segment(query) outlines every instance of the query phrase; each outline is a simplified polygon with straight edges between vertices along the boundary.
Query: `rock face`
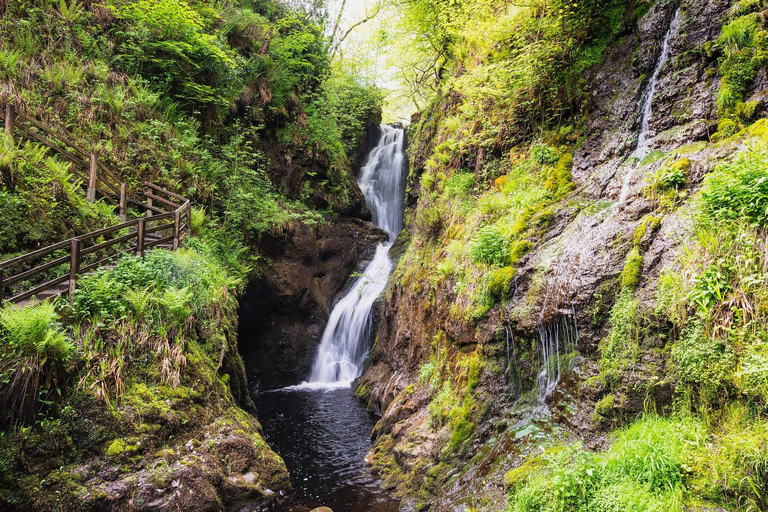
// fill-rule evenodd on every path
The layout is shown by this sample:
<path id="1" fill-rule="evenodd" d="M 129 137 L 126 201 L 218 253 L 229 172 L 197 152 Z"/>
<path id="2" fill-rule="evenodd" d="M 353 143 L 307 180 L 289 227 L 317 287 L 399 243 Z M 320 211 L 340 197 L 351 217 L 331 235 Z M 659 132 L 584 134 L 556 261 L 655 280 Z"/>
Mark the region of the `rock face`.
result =
<path id="1" fill-rule="evenodd" d="M 271 389 L 299 383 L 308 376 L 317 346 L 333 305 L 333 300 L 342 289 L 351 273 L 365 260 L 371 258 L 377 243 L 387 239 L 386 233 L 368 222 L 353 218 L 341 218 L 336 221 L 315 226 L 299 225 L 291 228 L 280 237 L 265 236 L 261 243 L 261 254 L 270 261 L 261 278 L 250 284 L 241 300 L 239 333 L 240 349 L 251 379 L 262 389 Z"/>
<path id="2" fill-rule="evenodd" d="M 359 389 L 372 407 L 384 414 L 374 432 L 373 464 L 383 473 L 385 485 L 395 488 L 405 497 L 404 506 L 437 511 L 459 510 L 462 502 L 478 510 L 502 510 L 505 506 L 504 472 L 520 465 L 526 458 L 524 418 L 532 413 L 517 410 L 514 405 L 521 392 L 531 391 L 537 383 L 539 329 L 572 316 L 579 330 L 576 370 L 562 378 L 547 402 L 556 428 L 576 434 L 589 446 L 601 446 L 604 430 L 614 422 L 638 415 L 650 399 L 662 410 L 673 399 L 665 361 L 658 353 L 664 341 L 645 347 L 630 377 L 622 376 L 612 392 L 621 397 L 603 416 L 596 416 L 596 402 L 609 394 L 597 381 L 598 343 L 611 331 L 607 316 L 618 294 L 622 269 L 632 246 L 642 247 L 641 282 L 636 295 L 640 302 L 653 296 L 661 270 L 672 261 L 687 228 L 686 212 L 665 214 L 650 230 L 637 230 L 654 210 L 654 204 L 641 193 L 646 175 L 659 169 L 664 161 L 627 160 L 637 144 L 642 98 L 661 51 L 661 43 L 679 4 L 681 11 L 680 27 L 670 40 L 670 58 L 661 70 L 650 128 L 654 134 L 653 147 L 674 159 L 684 156 L 690 160 L 687 187 L 693 193 L 716 162 L 737 150 L 741 142 L 708 143 L 718 124 L 715 100 L 719 85 L 715 61 L 702 48 L 717 37 L 733 1 L 725 0 L 657 1 L 648 13 L 619 37 L 602 64 L 587 77 L 592 86 L 584 141 L 575 152 L 572 174 L 577 190 L 558 208 L 542 242 L 519 262 L 513 294 L 476 323 L 454 319 L 448 312 L 455 297 L 452 284 L 429 285 L 426 278 L 405 284 L 393 278 L 387 292 L 377 346 Z M 475 401 L 488 404 L 474 428 L 471 446 L 459 456 L 448 453 L 450 432 L 431 424 L 430 403 L 436 399 L 421 387 L 419 373 L 437 347 L 447 346 L 447 363 L 455 379 L 466 379 L 467 367 L 450 367 L 466 353 L 478 354 L 497 365 L 495 370 L 483 373 L 475 392 Z M 412 156 L 411 183 L 415 190 L 426 155 L 420 146 Z M 505 340 L 516 366 L 516 381 L 497 369 L 505 365 Z M 751 94 L 754 99 L 762 96 L 759 77 Z M 443 344 L 435 338 L 442 332 L 450 342 Z M 471 500 L 472 495 L 483 496 L 484 505 Z M 626 202 L 618 202 L 626 186 Z M 415 197 L 408 204 L 418 209 Z"/>

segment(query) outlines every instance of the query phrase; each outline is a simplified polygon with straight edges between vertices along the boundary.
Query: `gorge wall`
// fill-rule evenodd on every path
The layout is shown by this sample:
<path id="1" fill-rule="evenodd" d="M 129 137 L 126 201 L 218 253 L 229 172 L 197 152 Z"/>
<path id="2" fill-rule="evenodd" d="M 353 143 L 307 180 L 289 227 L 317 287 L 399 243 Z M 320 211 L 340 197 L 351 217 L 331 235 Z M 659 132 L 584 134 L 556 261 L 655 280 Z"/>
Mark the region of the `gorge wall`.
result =
<path id="1" fill-rule="evenodd" d="M 436 202 L 436 195 L 463 213 L 462 196 L 451 189 L 451 177 L 474 169 L 474 177 L 488 176 L 476 218 L 493 221 L 493 202 L 481 202 L 504 188 L 505 177 L 491 171 L 525 159 L 535 148 L 524 144 L 493 154 L 477 152 L 452 157 L 443 175 L 433 172 L 442 147 L 441 122 L 449 123 L 462 101 L 459 91 L 449 92 L 414 120 L 407 228 L 403 235 L 407 248 L 388 288 L 370 368 L 362 378 L 357 392 L 383 415 L 373 434 L 376 445 L 371 458 L 389 486 L 405 497 L 404 510 L 503 510 L 506 505 L 510 470 L 523 466 L 543 440 L 579 439 L 592 449 L 608 447 L 611 428 L 624 424 L 648 410 L 667 411 L 675 398 L 676 374 L 668 352 L 674 338 L 663 322 L 639 333 L 635 352 L 611 372 L 605 366 L 606 341 L 617 328 L 611 316 L 628 292 L 643 315 L 658 318 L 656 295 L 661 272 L 677 262 L 679 248 L 691 234 L 690 204 L 703 179 L 717 164 L 752 142 L 759 130 L 723 137 L 716 102 L 720 88 L 718 37 L 739 6 L 730 0 L 682 0 L 630 6 L 601 64 L 589 71 L 585 116 L 577 128 L 546 134 L 542 139 L 563 152 L 544 173 L 556 174 L 561 163 L 567 167 L 571 184 L 559 200 L 520 215 L 524 223 L 511 270 L 487 268 L 473 275 L 494 298 L 479 311 L 456 307 L 464 302 L 467 275 L 456 270 L 455 241 L 478 243 L 471 214 L 442 214 L 447 204 Z M 643 98 L 661 51 L 661 44 L 679 7 L 681 23 L 670 39 L 670 60 L 660 69 L 650 124 L 653 150 L 633 159 L 638 136 Z M 659 206 L 659 196 L 649 192 L 649 178 L 675 165 L 685 168 L 685 183 L 675 195 L 674 206 Z M 751 102 L 750 123 L 765 114 L 767 79 L 764 66 L 747 89 L 745 101 Z M 576 337 L 571 324 L 579 332 L 576 352 L 559 340 L 555 354 L 542 352 L 545 332 Z M 546 373 L 557 356 L 557 377 L 552 383 Z M 542 377 L 555 388 L 541 400 Z M 493 276 L 508 271 L 500 288 Z"/>

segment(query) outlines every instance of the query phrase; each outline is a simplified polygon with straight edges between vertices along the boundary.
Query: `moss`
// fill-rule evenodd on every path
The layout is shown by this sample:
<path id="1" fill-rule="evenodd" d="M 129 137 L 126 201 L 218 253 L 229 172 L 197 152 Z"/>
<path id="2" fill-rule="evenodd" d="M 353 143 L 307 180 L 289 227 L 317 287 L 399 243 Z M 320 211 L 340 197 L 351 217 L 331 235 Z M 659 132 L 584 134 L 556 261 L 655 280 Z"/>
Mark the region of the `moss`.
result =
<path id="1" fill-rule="evenodd" d="M 633 290 L 637 287 L 638 284 L 643 261 L 643 257 L 638 248 L 634 247 L 627 256 L 624 268 L 621 274 L 621 284 L 624 289 Z"/>
<path id="2" fill-rule="evenodd" d="M 649 165 L 658 161 L 665 157 L 667 155 L 663 151 L 657 150 L 652 151 L 640 161 L 640 165 L 643 166 Z"/>
<path id="3" fill-rule="evenodd" d="M 716 133 L 712 135 L 712 141 L 718 141 L 726 139 L 738 133 L 740 129 L 738 124 L 731 119 L 723 119 L 718 125 L 718 129 Z"/>
<path id="4" fill-rule="evenodd" d="M 511 284 L 515 274 L 515 269 L 509 265 L 500 269 L 495 270 L 488 274 L 487 281 L 487 289 L 488 293 L 493 300 L 501 300 L 507 297 L 509 293 Z"/>
<path id="5" fill-rule="evenodd" d="M 611 410 L 614 406 L 614 398 L 612 394 L 608 394 L 598 401 L 595 407 L 595 413 L 602 417 L 606 417 L 610 415 Z"/>
<path id="6" fill-rule="evenodd" d="M 639 223 L 635 230 L 633 237 L 633 242 L 634 246 L 639 247 L 642 245 L 643 240 L 648 232 L 653 233 L 661 225 L 662 218 L 654 215 L 648 215 Z"/>
<path id="7" fill-rule="evenodd" d="M 522 483 L 528 479 L 528 477 L 536 473 L 545 467 L 546 463 L 541 456 L 537 456 L 528 459 L 521 465 L 507 472 L 504 479 L 505 484 L 508 488 L 513 489 L 518 485 Z"/>
<path id="8" fill-rule="evenodd" d="M 112 441 L 112 443 L 108 447 L 105 453 L 109 457 L 114 457 L 123 454 L 126 450 L 125 440 L 119 438 Z"/>
<path id="9" fill-rule="evenodd" d="M 510 261 L 512 265 L 516 264 L 520 259 L 532 249 L 533 245 L 530 241 L 526 240 L 517 240 L 511 245 L 510 252 Z"/>
<path id="10" fill-rule="evenodd" d="M 467 393 L 471 393 L 477 386 L 480 382 L 480 380 L 482 373 L 485 368 L 485 364 L 481 357 L 477 356 L 472 358 L 469 364 L 467 382 Z"/>

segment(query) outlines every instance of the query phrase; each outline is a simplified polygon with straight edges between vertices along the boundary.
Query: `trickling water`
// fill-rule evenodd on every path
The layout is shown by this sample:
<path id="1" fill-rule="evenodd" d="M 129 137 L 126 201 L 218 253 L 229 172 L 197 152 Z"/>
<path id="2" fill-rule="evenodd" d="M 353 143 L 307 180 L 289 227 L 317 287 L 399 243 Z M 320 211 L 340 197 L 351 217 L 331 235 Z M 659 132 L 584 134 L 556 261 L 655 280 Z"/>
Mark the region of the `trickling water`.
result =
<path id="1" fill-rule="evenodd" d="M 392 267 L 389 251 L 392 243 L 402 228 L 403 210 L 404 130 L 382 125 L 382 135 L 378 145 L 372 152 L 361 172 L 359 183 L 373 216 L 373 222 L 389 234 L 389 241 L 378 245 L 374 258 L 349 290 L 334 307 L 322 337 L 311 373 L 308 385 L 317 387 L 348 386 L 360 375 L 368 352 L 367 342 L 370 338 L 370 314 L 373 303 L 386 286 Z"/>
<path id="2" fill-rule="evenodd" d="M 505 325 L 506 343 L 506 371 L 507 383 L 512 394 L 516 397 L 520 395 L 521 391 L 517 366 L 517 358 L 515 340 L 513 331 L 510 325 Z"/>
<path id="3" fill-rule="evenodd" d="M 671 23 L 668 31 L 664 37 L 661 54 L 657 62 L 655 69 L 643 98 L 641 124 L 641 128 L 638 137 L 637 147 L 631 156 L 640 159 L 644 158 L 648 153 L 650 142 L 655 134 L 650 131 L 650 121 L 652 117 L 653 111 L 652 107 L 660 73 L 664 65 L 668 61 L 670 51 L 669 44 L 672 36 L 675 34 L 680 23 L 680 17 L 681 9 L 678 8 Z M 634 167 L 626 176 L 624 180 L 620 197 L 619 203 L 623 203 L 627 197 L 634 172 Z"/>
<path id="4" fill-rule="evenodd" d="M 542 362 L 542 367 L 537 380 L 537 396 L 540 404 L 544 405 L 547 397 L 553 392 L 559 381 L 562 371 L 571 367 L 573 353 L 577 350 L 578 334 L 575 312 L 563 317 L 553 322 L 539 325 L 540 345 L 540 351 Z"/>

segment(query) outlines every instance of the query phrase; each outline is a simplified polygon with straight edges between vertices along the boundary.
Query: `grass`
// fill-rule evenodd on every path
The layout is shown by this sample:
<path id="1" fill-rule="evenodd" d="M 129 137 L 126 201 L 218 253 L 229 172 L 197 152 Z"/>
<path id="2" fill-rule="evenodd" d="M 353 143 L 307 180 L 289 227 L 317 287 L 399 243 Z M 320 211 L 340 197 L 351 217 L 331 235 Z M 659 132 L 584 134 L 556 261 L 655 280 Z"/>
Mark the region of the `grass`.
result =
<path id="1" fill-rule="evenodd" d="M 703 443 L 702 425 L 689 417 L 667 418 L 648 415 L 626 428 L 618 431 L 610 448 L 604 453 L 587 452 L 581 445 L 567 445 L 551 449 L 541 456 L 542 463 L 529 465 L 523 474 L 516 469 L 514 476 L 508 475 L 509 489 L 508 512 L 623 511 L 663 511 L 682 510 L 689 460 Z"/>

